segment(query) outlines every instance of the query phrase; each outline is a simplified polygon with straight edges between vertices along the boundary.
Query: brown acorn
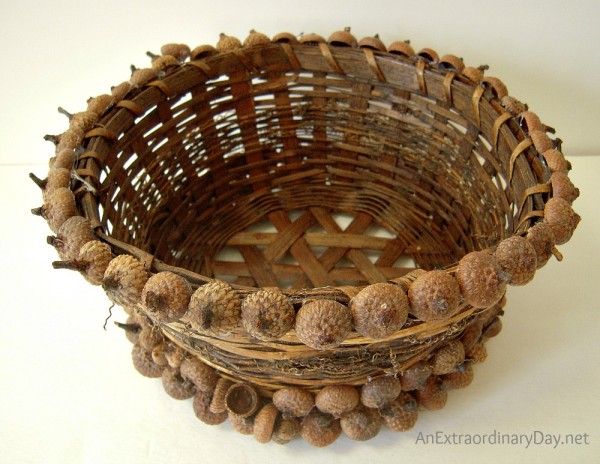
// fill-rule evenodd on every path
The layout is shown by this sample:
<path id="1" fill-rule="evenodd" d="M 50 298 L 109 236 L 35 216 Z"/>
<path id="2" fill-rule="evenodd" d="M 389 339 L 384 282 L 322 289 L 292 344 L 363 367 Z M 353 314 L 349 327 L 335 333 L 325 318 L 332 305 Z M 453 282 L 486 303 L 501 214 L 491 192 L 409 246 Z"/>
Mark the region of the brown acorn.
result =
<path id="1" fill-rule="evenodd" d="M 210 412 L 210 405 L 212 397 L 212 392 L 208 391 L 198 390 L 194 396 L 193 407 L 194 412 L 197 418 L 208 425 L 217 425 L 223 423 L 228 417 L 227 412 L 216 413 Z"/>
<path id="2" fill-rule="evenodd" d="M 48 242 L 54 246 L 62 260 L 73 260 L 78 259 L 82 246 L 91 241 L 96 239 L 93 229 L 89 220 L 81 216 L 72 216 L 63 223 L 59 229 L 56 237 L 48 237 Z"/>
<path id="3" fill-rule="evenodd" d="M 431 376 L 422 390 L 416 390 L 414 394 L 417 401 L 425 408 L 429 410 L 438 410 L 443 408 L 447 401 L 447 391 L 444 389 L 441 378 L 437 376 Z"/>
<path id="4" fill-rule="evenodd" d="M 234 383 L 228 379 L 221 377 L 216 383 L 211 402 L 210 407 L 210 411 L 214 413 L 219 413 L 227 411 L 227 406 L 225 400 L 228 390 Z"/>
<path id="5" fill-rule="evenodd" d="M 134 69 L 129 81 L 134 88 L 140 88 L 147 83 L 156 79 L 158 75 L 158 70 L 153 68 Z"/>
<path id="6" fill-rule="evenodd" d="M 71 217 L 78 215 L 76 203 L 74 195 L 72 191 L 65 187 L 61 187 L 54 190 L 49 194 L 47 196 L 44 204 L 41 208 L 31 211 L 35 214 L 39 214 L 46 219 L 50 228 L 56 234 L 64 222 Z"/>
<path id="7" fill-rule="evenodd" d="M 243 417 L 230 413 L 228 413 L 229 420 L 233 429 L 242 434 L 246 435 L 250 435 L 254 434 L 254 422 L 255 416 Z M 227 411 L 224 412 L 227 413 Z"/>
<path id="8" fill-rule="evenodd" d="M 562 172 L 566 173 L 571 170 L 571 164 L 564 156 L 559 150 L 553 148 L 546 151 L 542 154 L 545 161 L 549 169 L 553 172 Z"/>
<path id="9" fill-rule="evenodd" d="M 179 400 L 184 400 L 193 397 L 196 393 L 196 387 L 191 381 L 182 377 L 178 369 L 167 367 L 162 371 L 162 380 L 163 386 L 167 394 L 173 398 Z"/>
<path id="10" fill-rule="evenodd" d="M 56 156 L 52 159 L 51 168 L 54 169 L 59 169 L 63 168 L 69 170 L 69 177 L 74 163 L 76 158 L 73 150 L 69 149 L 65 149 L 60 151 L 56 153 Z"/>
<path id="11" fill-rule="evenodd" d="M 530 111 L 526 110 L 519 114 L 518 116 L 520 124 L 524 131 L 529 132 L 534 130 L 543 131 L 545 127 L 542 123 L 539 117 L 534 113 Z"/>
<path id="12" fill-rule="evenodd" d="M 500 100 L 508 94 L 508 90 L 505 84 L 498 78 L 494 77 L 487 76 L 483 78 L 483 82 L 487 87 L 491 88 L 492 92 L 496 98 Z"/>
<path id="13" fill-rule="evenodd" d="M 496 249 L 495 254 L 496 259 L 502 271 L 508 275 L 508 284 L 513 285 L 525 285 L 533 279 L 537 266 L 537 262 L 536 251 L 529 241 L 520 236 L 512 236 L 503 240 Z"/>
<path id="14" fill-rule="evenodd" d="M 199 359 L 195 357 L 186 357 L 181 361 L 180 372 L 182 377 L 191 381 L 196 386 L 198 390 L 210 392 L 213 392 L 217 384 L 219 377 L 215 369 L 205 364 Z"/>
<path id="15" fill-rule="evenodd" d="M 315 349 L 320 350 L 330 349 L 339 346 L 348 335 L 352 328 L 352 314 L 348 308 L 340 303 L 332 300 L 312 300 L 302 306 L 297 314 L 295 328 L 298 339 L 303 343 Z"/>
<path id="16" fill-rule="evenodd" d="M 72 115 L 70 119 L 70 128 L 85 133 L 92 129 L 98 121 L 99 115 L 95 112 L 87 110 L 88 111 L 79 112 Z"/>
<path id="17" fill-rule="evenodd" d="M 472 67 L 470 66 L 466 66 L 461 70 L 461 74 L 475 84 L 479 85 L 483 81 L 484 75 L 484 69 Z"/>
<path id="18" fill-rule="evenodd" d="M 360 405 L 353 410 L 343 415 L 340 419 L 340 425 L 342 430 L 350 439 L 358 441 L 366 441 L 376 436 L 380 431 L 382 423 L 382 418 L 378 410 Z"/>
<path id="19" fill-rule="evenodd" d="M 157 378 L 162 376 L 163 366 L 155 364 L 151 356 L 151 354 L 144 350 L 138 343 L 133 345 L 132 354 L 132 358 L 133 364 L 136 370 L 141 374 L 146 377 Z"/>
<path id="20" fill-rule="evenodd" d="M 480 363 L 484 362 L 487 358 L 487 350 L 485 346 L 484 342 L 479 342 L 466 351 L 465 355 L 466 359 L 470 360 L 474 363 Z"/>
<path id="21" fill-rule="evenodd" d="M 418 404 L 414 397 L 410 393 L 402 392 L 395 400 L 389 403 L 379 411 L 385 424 L 391 429 L 398 432 L 402 432 L 410 430 L 415 424 L 418 418 Z"/>
<path id="22" fill-rule="evenodd" d="M 527 110 L 527 105 L 518 100 L 511 96 L 507 95 L 502 98 L 500 102 L 502 107 L 513 116 L 517 116 Z"/>
<path id="23" fill-rule="evenodd" d="M 200 287 L 193 293 L 191 297 L 187 316 L 192 327 L 198 331 L 211 333 L 216 335 L 228 333 L 238 325 L 240 319 L 241 305 L 240 298 L 232 287 L 227 283 L 220 281 L 213 281 Z"/>
<path id="24" fill-rule="evenodd" d="M 478 317 L 466 327 L 462 334 L 461 338 L 461 342 L 466 352 L 467 351 L 476 344 L 479 340 L 482 334 L 483 325 L 483 321 L 481 317 Z"/>
<path id="25" fill-rule="evenodd" d="M 276 391 L 273 395 L 272 399 L 273 403 L 284 416 L 303 417 L 310 411 L 315 404 L 314 395 L 308 390 L 298 387 L 286 387 Z"/>
<path id="26" fill-rule="evenodd" d="M 190 55 L 190 48 L 185 44 L 170 43 L 162 46 L 161 49 L 161 55 L 170 55 L 174 57 L 181 62 L 185 61 Z"/>
<path id="27" fill-rule="evenodd" d="M 543 153 L 551 149 L 556 148 L 554 143 L 548 136 L 545 130 L 536 129 L 529 131 L 529 136 L 532 140 L 535 148 L 539 153 Z"/>
<path id="28" fill-rule="evenodd" d="M 173 368 L 180 368 L 183 362 L 186 358 L 186 353 L 183 349 L 171 342 L 166 342 L 167 345 L 163 353 L 168 365 Z M 192 377 L 191 380 L 195 380 Z"/>
<path id="29" fill-rule="evenodd" d="M 115 103 L 124 100 L 125 98 L 132 88 L 132 84 L 128 81 L 125 81 L 120 84 L 115 86 L 111 88 L 111 95 Z"/>
<path id="30" fill-rule="evenodd" d="M 241 306 L 241 316 L 242 324 L 251 335 L 260 340 L 266 341 L 278 339 L 284 335 L 293 328 L 296 315 L 293 306 L 287 297 L 279 292 L 273 292 L 265 290 L 260 290 L 246 297 Z"/>
<path id="31" fill-rule="evenodd" d="M 264 34 L 256 31 L 252 29 L 249 34 L 246 38 L 243 43 L 243 47 L 246 48 L 263 45 L 266 44 L 270 44 L 271 42 L 270 38 Z"/>
<path id="32" fill-rule="evenodd" d="M 221 33 L 219 40 L 216 45 L 216 49 L 219 53 L 223 53 L 228 52 L 241 48 L 242 46 L 241 42 L 235 37 L 231 36 Z"/>
<path id="33" fill-rule="evenodd" d="M 82 245 L 79 252 L 79 255 L 75 261 L 77 267 L 87 281 L 94 285 L 102 285 L 102 281 L 106 270 L 112 258 L 112 251 L 109 245 L 103 242 L 96 240 L 91 240 Z"/>
<path id="34" fill-rule="evenodd" d="M 494 256 L 484 251 L 475 251 L 467 254 L 460 260 L 456 272 L 456 278 L 459 284 L 464 300 L 469 304 L 476 308 L 487 308 L 499 300 L 505 292 L 507 276 L 502 271 L 494 257 Z"/>
<path id="35" fill-rule="evenodd" d="M 554 233 L 547 221 L 540 221 L 529 228 L 525 237 L 528 242 L 532 245 L 536 252 L 536 261 L 537 269 L 539 269 L 545 265 L 552 255 L 556 240 Z"/>
<path id="36" fill-rule="evenodd" d="M 439 57 L 438 53 L 434 50 L 426 47 L 426 48 L 421 49 L 416 55 L 416 56 L 421 58 L 430 63 L 436 65 L 439 61 Z"/>
<path id="37" fill-rule="evenodd" d="M 53 167 L 53 168 L 49 170 L 47 179 L 43 183 L 44 193 L 43 191 L 44 199 L 55 190 L 58 188 L 68 188 L 70 184 L 71 178 L 71 172 L 70 168 Z"/>
<path id="38" fill-rule="evenodd" d="M 325 413 L 330 414 L 334 417 L 340 417 L 344 414 L 354 409 L 359 404 L 360 395 L 358 391 L 355 387 L 347 385 L 330 385 L 322 388 L 317 394 L 315 398 L 315 404 L 319 410 Z"/>
<path id="39" fill-rule="evenodd" d="M 104 113 L 114 101 L 112 95 L 102 94 L 95 97 L 91 98 L 87 101 L 87 109 L 85 110 L 95 114 L 100 118 Z"/>
<path id="40" fill-rule="evenodd" d="M 182 277 L 169 271 L 155 273 L 147 281 L 143 288 L 141 296 L 141 300 L 148 314 L 154 319 L 160 322 L 172 322 L 178 320 L 186 312 L 191 295 L 191 288 L 188 282 Z"/>
<path id="41" fill-rule="evenodd" d="M 138 336 L 138 344 L 147 352 L 151 353 L 156 346 L 164 342 L 164 337 L 160 329 L 154 326 L 147 325 L 143 326 Z"/>
<path id="42" fill-rule="evenodd" d="M 328 43 L 333 46 L 344 47 L 349 47 L 353 48 L 357 47 L 357 41 L 355 37 L 351 33 L 351 27 L 347 27 L 342 31 L 337 31 L 332 34 L 328 39 Z"/>
<path id="43" fill-rule="evenodd" d="M 579 189 L 574 186 L 565 172 L 558 171 L 560 172 L 553 172 L 550 178 L 550 182 L 552 187 L 552 196 L 561 198 L 565 200 L 571 204 L 579 197 Z"/>
<path id="44" fill-rule="evenodd" d="M 271 438 L 275 443 L 280 444 L 284 444 L 288 443 L 295 438 L 300 435 L 301 425 L 299 420 L 293 417 L 278 417 Z"/>
<path id="45" fill-rule="evenodd" d="M 460 297 L 460 288 L 456 279 L 447 272 L 439 270 L 433 270 L 423 274 L 416 278 L 409 288 L 408 295 L 410 303 L 410 311 L 414 316 L 423 321 L 435 321 L 447 319 L 456 313 L 459 309 Z"/>
<path id="46" fill-rule="evenodd" d="M 163 56 L 156 56 L 152 61 L 152 68 L 160 72 L 163 72 L 169 68 L 179 66 L 180 62 L 176 57 L 169 55 L 165 55 Z"/>
<path id="47" fill-rule="evenodd" d="M 213 56 L 219 53 L 212 45 L 208 45 L 204 44 L 206 45 L 201 45 L 193 49 L 190 54 L 190 58 L 193 60 L 200 60 L 208 57 Z"/>
<path id="48" fill-rule="evenodd" d="M 376 51 L 383 52 L 387 51 L 385 44 L 380 39 L 378 34 L 373 35 L 375 36 L 369 37 L 365 37 L 358 42 L 358 48 L 367 48 Z"/>
<path id="49" fill-rule="evenodd" d="M 230 386 L 225 395 L 225 405 L 227 410 L 231 413 L 244 417 L 248 417 L 254 414 L 258 409 L 260 401 L 255 388 L 248 384 L 244 383 L 235 383 Z"/>
<path id="50" fill-rule="evenodd" d="M 496 336 L 501 332 L 502 328 L 502 322 L 499 317 L 495 317 L 490 323 L 486 325 L 483 331 L 482 335 L 484 340 L 487 339 L 492 338 Z"/>
<path id="51" fill-rule="evenodd" d="M 471 362 L 465 362 L 460 364 L 454 372 L 449 373 L 442 376 L 442 387 L 447 390 L 464 388 L 471 384 L 474 377 L 474 371 Z"/>
<path id="52" fill-rule="evenodd" d="M 167 349 L 168 344 L 164 342 L 161 342 L 154 347 L 151 352 L 152 360 L 158 365 L 163 366 L 167 366 L 168 362 L 165 353 Z"/>
<path id="53" fill-rule="evenodd" d="M 278 414 L 277 408 L 271 403 L 268 403 L 263 406 L 254 419 L 254 435 L 257 441 L 261 443 L 268 443 L 271 439 L 274 429 Z"/>
<path id="54" fill-rule="evenodd" d="M 406 321 L 408 314 L 408 298 L 402 289 L 396 285 L 385 283 L 375 283 L 364 288 L 350 301 L 349 308 L 352 314 L 355 330 L 360 334 L 366 337 L 376 339 L 384 338 L 398 331 Z"/>
<path id="55" fill-rule="evenodd" d="M 296 36 L 290 33 L 284 32 L 283 33 L 279 33 L 275 35 L 272 39 L 273 44 L 274 43 L 284 43 L 295 44 L 299 42 Z"/>
<path id="56" fill-rule="evenodd" d="M 402 373 L 399 380 L 403 391 L 409 391 L 422 388 L 425 384 L 432 372 L 431 366 L 424 361 L 420 361 L 404 371 Z"/>
<path id="57" fill-rule="evenodd" d="M 392 54 L 402 56 L 406 58 L 412 58 L 415 54 L 414 50 L 410 45 L 410 41 L 396 41 L 388 46 L 388 52 Z"/>
<path id="58" fill-rule="evenodd" d="M 323 37 L 317 34 L 313 33 L 308 33 L 310 34 L 304 34 L 299 38 L 299 42 L 302 44 L 309 45 L 317 45 L 320 43 L 325 43 L 326 41 Z"/>
<path id="59" fill-rule="evenodd" d="M 361 403 L 367 407 L 372 408 L 381 408 L 392 401 L 397 398 L 401 391 L 401 381 L 393 376 L 382 376 L 367 382 L 361 387 L 360 396 Z"/>
<path id="60" fill-rule="evenodd" d="M 431 360 L 432 373 L 435 375 L 440 375 L 447 374 L 454 371 L 458 365 L 464 361 L 465 357 L 465 352 L 462 343 L 458 340 L 452 340 L 441 347 L 435 352 Z"/>
<path id="61" fill-rule="evenodd" d="M 82 146 L 83 140 L 85 135 L 83 131 L 70 128 L 62 133 L 58 138 L 56 147 L 56 151 L 61 151 L 65 149 L 77 149 Z"/>
<path id="62" fill-rule="evenodd" d="M 301 432 L 300 432 L 303 439 L 310 444 L 317 447 L 322 447 L 327 446 L 335 441 L 341 435 L 341 428 L 340 421 L 329 414 L 324 413 L 317 409 L 313 409 L 302 421 Z"/>
<path id="63" fill-rule="evenodd" d="M 110 261 L 103 277 L 102 285 L 109 299 L 114 303 L 125 308 L 132 308 L 140 303 L 142 291 L 145 284 L 148 279 L 148 274 L 142 262 L 130 255 L 123 254 L 116 257 Z"/>
<path id="64" fill-rule="evenodd" d="M 461 73 L 465 66 L 463 60 L 463 59 L 451 54 L 448 54 L 441 57 L 439 61 L 438 66 L 442 69 L 455 72 L 456 73 Z"/>
<path id="65" fill-rule="evenodd" d="M 562 198 L 556 197 L 551 197 L 546 203 L 544 209 L 544 217 L 551 228 L 555 238 L 557 246 L 563 244 L 569 241 L 581 219 L 579 215 L 573 211 L 568 201 Z"/>

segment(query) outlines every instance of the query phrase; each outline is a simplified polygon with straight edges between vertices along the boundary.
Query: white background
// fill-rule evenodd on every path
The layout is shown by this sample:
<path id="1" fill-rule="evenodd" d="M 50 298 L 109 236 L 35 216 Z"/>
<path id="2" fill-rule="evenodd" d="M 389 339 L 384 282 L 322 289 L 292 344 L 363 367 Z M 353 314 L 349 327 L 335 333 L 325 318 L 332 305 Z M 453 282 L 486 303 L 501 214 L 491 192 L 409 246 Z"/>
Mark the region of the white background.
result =
<path id="1" fill-rule="evenodd" d="M 598 277 L 598 198 L 600 78 L 600 4 L 596 1 L 495 2 L 445 1 L 232 1 L 50 2 L 4 1 L 0 4 L 0 33 L 2 108 L 0 112 L 0 209 L 4 217 L 0 234 L 0 341 L 0 462 L 94 463 L 228 462 L 292 462 L 321 459 L 331 462 L 510 462 L 589 462 L 600 457 L 600 410 L 597 335 L 600 324 Z M 128 342 L 114 325 L 101 329 L 110 304 L 102 292 L 68 271 L 52 271 L 50 264 L 57 256 L 44 240 L 49 231 L 43 222 L 27 212 L 41 203 L 41 195 L 26 176 L 31 171 L 44 178 L 52 147 L 42 135 L 64 131 L 67 119 L 55 111 L 59 105 L 73 112 L 84 110 L 86 100 L 129 78 L 129 65 L 147 66 L 146 50 L 157 52 L 163 43 L 214 44 L 222 31 L 243 38 L 252 27 L 269 35 L 284 31 L 327 34 L 349 25 L 358 37 L 379 33 L 385 43 L 408 38 L 416 50 L 425 47 L 462 56 L 468 65 L 489 64 L 488 74 L 502 78 L 512 95 L 528 103 L 544 122 L 556 128 L 574 168 L 571 177 L 583 194 L 574 207 L 584 218 L 572 241 L 561 249 L 566 259 L 560 264 L 553 260 L 525 288 L 510 288 L 503 333 L 489 344 L 489 361 L 476 367 L 474 385 L 452 393 L 444 411 L 423 413 L 414 430 L 401 435 L 386 431 L 370 442 L 358 443 L 342 438 L 327 449 L 314 449 L 299 440 L 286 446 L 262 445 L 233 431 L 227 424 L 210 428 L 194 418 L 190 401 L 176 402 L 165 395 L 159 381 L 142 378 L 131 366 Z M 494 433 L 589 433 L 589 445 L 551 447 L 494 445 L 424 445 L 415 443 L 419 433 L 481 434 Z M 113 320 L 124 320 L 123 312 L 116 310 Z"/>

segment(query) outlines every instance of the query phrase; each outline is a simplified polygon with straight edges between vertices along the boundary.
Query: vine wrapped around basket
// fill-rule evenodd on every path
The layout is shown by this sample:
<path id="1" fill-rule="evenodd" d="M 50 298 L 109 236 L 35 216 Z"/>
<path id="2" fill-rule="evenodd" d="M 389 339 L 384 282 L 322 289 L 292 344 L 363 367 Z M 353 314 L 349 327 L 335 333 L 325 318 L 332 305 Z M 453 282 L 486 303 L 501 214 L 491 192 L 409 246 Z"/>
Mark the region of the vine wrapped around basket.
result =
<path id="1" fill-rule="evenodd" d="M 467 68 L 459 58 L 424 49 L 416 53 L 408 42 L 395 42 L 386 47 L 376 36 L 357 41 L 347 28 L 330 36 L 280 34 L 272 39 L 253 31 L 244 42 L 223 34 L 216 46 L 165 45 L 147 69 L 134 69 L 129 79 L 90 101 L 85 111 L 69 115 L 69 128 L 60 135 L 47 137 L 57 145 L 46 180 L 31 176 L 43 189 L 44 206 L 33 211 L 43 216 L 55 235 L 48 239 L 61 257 L 53 266 L 79 270 L 90 283 L 103 286 L 109 298 L 130 316 L 121 326 L 134 344 L 132 355 L 135 368 L 148 377 L 161 377 L 168 394 L 177 399 L 193 398 L 194 412 L 206 424 L 219 424 L 228 418 L 234 428 L 263 442 L 285 443 L 298 436 L 317 446 L 328 445 L 343 432 L 351 439 L 366 440 L 376 435 L 383 424 L 399 432 L 413 427 L 420 407 L 437 410 L 445 405 L 448 390 L 470 384 L 474 365 L 486 358 L 485 342 L 500 331 L 506 285 L 526 285 L 553 255 L 562 258 L 555 246 L 568 242 L 580 218 L 570 207 L 579 194 L 568 178 L 570 166 L 560 151 L 560 140 L 547 136 L 554 131 L 507 91 L 500 79 L 484 76 L 485 66 Z"/>

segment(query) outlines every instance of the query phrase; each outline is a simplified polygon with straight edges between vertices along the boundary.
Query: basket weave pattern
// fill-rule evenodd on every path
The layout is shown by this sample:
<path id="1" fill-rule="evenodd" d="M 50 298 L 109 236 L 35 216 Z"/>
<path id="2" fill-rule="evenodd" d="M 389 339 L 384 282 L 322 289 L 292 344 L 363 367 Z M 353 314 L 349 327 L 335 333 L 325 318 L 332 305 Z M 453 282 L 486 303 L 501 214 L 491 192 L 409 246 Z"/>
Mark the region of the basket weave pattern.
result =
<path id="1" fill-rule="evenodd" d="M 286 33 L 270 39 L 253 31 L 244 43 L 223 34 L 216 47 L 167 44 L 147 69 L 134 69 L 130 79 L 88 102 L 88 110 L 70 116 L 70 129 L 51 139 L 57 146 L 46 181 L 32 177 L 44 190 L 44 206 L 36 211 L 45 217 L 56 236 L 49 239 L 62 257 L 54 266 L 78 269 L 92 284 L 103 285 L 110 299 L 124 308 L 130 319 L 122 326 L 134 344 L 134 364 L 145 376 L 162 376 L 168 394 L 181 399 L 195 395 L 194 410 L 203 422 L 220 423 L 229 416 L 235 428 L 253 432 L 259 441 L 285 442 L 299 434 L 312 444 L 324 446 L 313 438 L 314 414 L 328 417 L 326 428 L 337 438 L 339 425 L 351 439 L 366 439 L 351 426 L 356 415 L 400 431 L 398 407 L 411 413 L 416 403 L 430 410 L 442 407 L 448 390 L 469 384 L 473 365 L 485 359 L 485 342 L 499 332 L 506 284 L 526 284 L 551 255 L 562 258 L 555 246 L 569 240 L 580 218 L 570 207 L 578 192 L 566 177 L 571 166 L 561 154 L 560 140 L 547 136 L 554 131 L 507 91 L 500 79 L 484 76 L 484 68 L 465 67 L 461 59 L 426 49 L 416 53 L 406 41 L 384 46 L 376 36 L 357 42 L 347 29 L 333 34 L 327 41 L 313 33 L 298 39 Z M 327 409 L 326 394 L 342 385 L 362 397 L 348 410 Z M 317 404 L 295 415 L 276 398 L 299 387 Z M 371 383 L 397 382 L 397 393 L 374 404 L 368 399 Z M 331 321 L 314 322 L 315 313 L 331 306 Z M 351 330 L 341 331 L 347 319 Z"/>

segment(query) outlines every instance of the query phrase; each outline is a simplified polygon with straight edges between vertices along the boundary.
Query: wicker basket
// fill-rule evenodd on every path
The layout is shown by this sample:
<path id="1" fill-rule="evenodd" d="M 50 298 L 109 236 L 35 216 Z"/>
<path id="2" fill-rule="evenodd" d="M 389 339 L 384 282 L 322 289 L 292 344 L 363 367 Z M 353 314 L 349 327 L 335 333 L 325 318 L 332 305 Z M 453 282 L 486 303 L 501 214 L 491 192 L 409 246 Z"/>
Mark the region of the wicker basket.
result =
<path id="1" fill-rule="evenodd" d="M 92 284 L 103 285 L 110 300 L 124 308 L 130 318 L 120 325 L 133 343 L 133 364 L 143 375 L 162 378 L 167 393 L 178 399 L 194 397 L 195 414 L 209 425 L 229 420 L 242 433 L 254 433 L 257 440 L 284 443 L 299 435 L 318 447 L 330 444 L 343 430 L 351 439 L 368 440 L 384 425 L 399 431 L 413 427 L 419 407 L 436 410 L 445 404 L 448 390 L 469 385 L 475 364 L 486 359 L 485 342 L 499 332 L 506 285 L 525 285 L 553 254 L 561 258 L 556 246 L 569 240 L 580 218 L 570 207 L 579 194 L 567 177 L 570 166 L 560 151 L 560 140 L 548 138 L 553 130 L 508 93 L 500 79 L 484 76 L 485 67 L 465 67 L 460 58 L 426 49 L 416 53 L 407 41 L 385 45 L 375 36 L 358 41 L 345 29 L 326 39 L 314 34 L 298 38 L 284 33 L 271 39 L 253 31 L 244 43 L 223 34 L 216 47 L 166 44 L 148 69 L 134 69 L 129 80 L 88 101 L 87 111 L 69 115 L 70 129 L 58 136 L 47 137 L 57 145 L 47 180 L 31 176 L 44 190 L 44 206 L 33 211 L 44 216 L 55 235 L 49 238 L 61 257 L 54 267 L 76 269 Z"/>

